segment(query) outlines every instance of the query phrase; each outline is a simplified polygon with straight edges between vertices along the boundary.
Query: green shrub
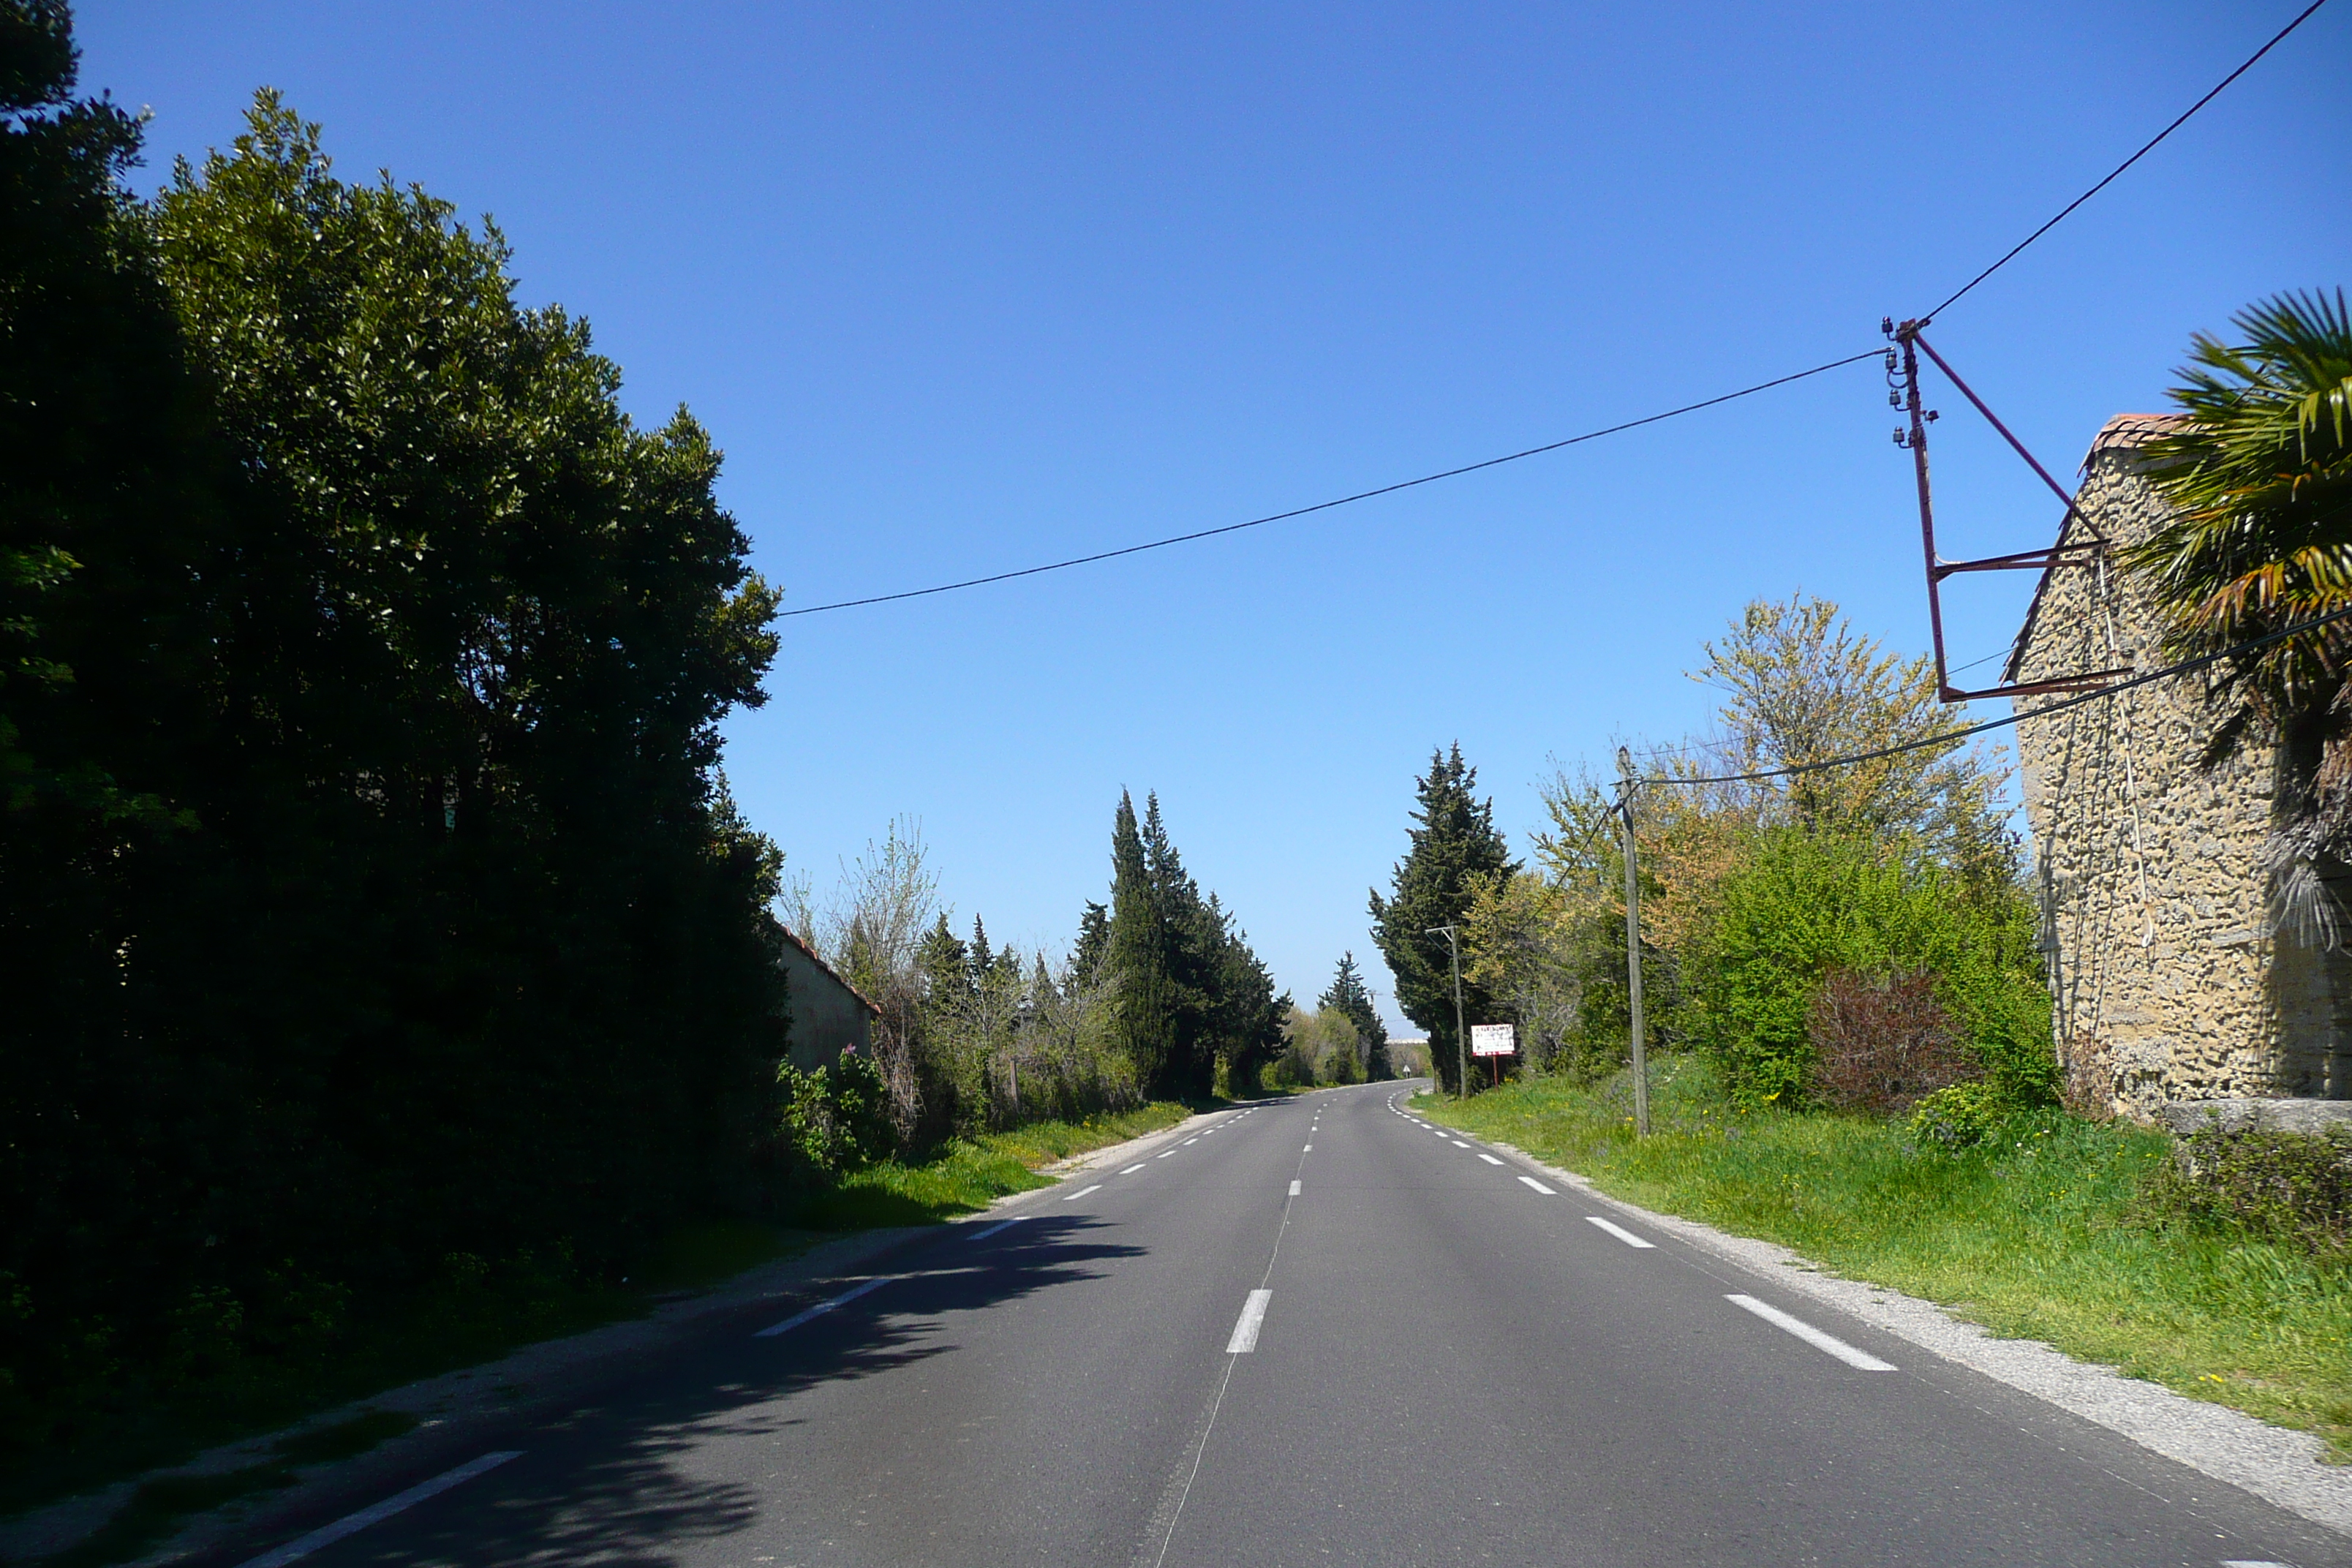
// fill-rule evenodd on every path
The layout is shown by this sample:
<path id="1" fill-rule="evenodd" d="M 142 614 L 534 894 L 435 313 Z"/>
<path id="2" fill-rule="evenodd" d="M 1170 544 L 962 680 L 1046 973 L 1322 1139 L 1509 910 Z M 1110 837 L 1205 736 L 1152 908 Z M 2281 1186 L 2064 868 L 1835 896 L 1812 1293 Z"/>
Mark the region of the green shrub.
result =
<path id="1" fill-rule="evenodd" d="M 1966 1051 L 2009 1101 L 2025 1106 L 2051 1100 L 2057 1070 L 2030 904 L 2013 887 L 1979 888 L 1934 865 L 1908 864 L 1869 840 L 1788 828 L 1758 835 L 1745 863 L 1719 884 L 1712 921 L 1693 946 L 1685 967 L 1684 1024 L 1691 1040 L 1717 1057 L 1735 1101 L 1748 1109 L 1802 1101 L 1814 1062 L 1807 1019 L 1825 976 L 1840 967 L 1875 976 L 1920 972 L 1933 976 L 1936 998 L 1957 1023 Z"/>
<path id="2" fill-rule="evenodd" d="M 1950 1151 L 1974 1146 L 1990 1137 L 2018 1109 L 2015 1101 L 1993 1080 L 1979 1079 L 1950 1086 L 1926 1097 L 1915 1108 L 1908 1124 L 1913 1139 L 1923 1147 Z"/>
<path id="3" fill-rule="evenodd" d="M 803 1074 L 786 1061 L 777 1072 L 784 1103 L 782 1129 L 787 1148 L 803 1174 L 827 1178 L 860 1169 L 894 1152 L 896 1131 L 889 1118 L 887 1089 L 879 1070 L 869 1056 L 850 1046 L 833 1065 Z"/>
<path id="4" fill-rule="evenodd" d="M 2289 1243 L 2317 1257 L 2340 1260 L 2352 1258 L 2352 1128 L 2336 1127 L 2317 1135 L 2254 1131 L 2223 1132 L 2217 1125 L 2182 1140 L 2175 1159 L 2153 1172 L 2143 1191 L 2148 1207 Z"/>

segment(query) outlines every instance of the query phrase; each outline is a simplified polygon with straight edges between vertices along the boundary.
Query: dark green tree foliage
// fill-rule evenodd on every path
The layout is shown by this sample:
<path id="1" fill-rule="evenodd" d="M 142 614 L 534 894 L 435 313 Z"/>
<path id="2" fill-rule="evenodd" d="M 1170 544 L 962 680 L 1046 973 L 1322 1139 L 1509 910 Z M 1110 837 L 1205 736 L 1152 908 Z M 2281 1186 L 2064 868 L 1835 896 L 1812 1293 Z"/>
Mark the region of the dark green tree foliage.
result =
<path id="1" fill-rule="evenodd" d="M 294 1280 L 346 1285 L 356 1301 L 393 1301 L 461 1254 L 494 1259 L 533 1249 L 611 1263 L 685 1213 L 751 1202 L 772 1133 L 782 1024 L 774 852 L 733 814 L 716 778 L 720 716 L 760 700 L 774 595 L 743 566 L 746 540 L 711 497 L 719 454 L 686 415 L 646 433 L 618 409 L 618 373 L 562 312 L 518 308 L 497 234 L 473 235 L 422 192 L 335 181 L 310 128 L 265 95 L 245 136 L 142 211 L 116 187 L 136 129 L 105 105 L 69 105 L 59 13 L 0 0 L 8 102 L 0 410 L 6 559 L 52 562 L 34 616 L 10 566 L 12 651 L 71 671 L 0 687 L 23 791 L 0 816 L 0 984 L 6 996 L 0 1261 L 29 1308 L 0 1324 L 0 1385 L 37 1400 L 148 1363 L 189 1301 L 230 1301 L 258 1323 Z"/>
<path id="2" fill-rule="evenodd" d="M 1465 763 L 1458 744 L 1433 754 L 1430 772 L 1419 780 L 1408 854 L 1395 868 L 1390 897 L 1372 891 L 1370 901 L 1375 940 L 1396 982 L 1398 1005 L 1429 1036 L 1435 1073 L 1449 1092 L 1458 1086 L 1458 1041 L 1446 937 L 1429 934 L 1430 929 L 1460 922 L 1472 907 L 1475 879 L 1517 871 L 1502 835 L 1493 826 L 1491 803 L 1475 798 L 1475 771 Z M 1492 1021 L 1500 1016 L 1492 998 L 1465 977 L 1463 983 L 1464 1017 L 1469 1024 Z"/>
<path id="3" fill-rule="evenodd" d="M 1367 1081 L 1384 1081 L 1394 1076 L 1386 1052 L 1386 1028 L 1349 952 L 1340 959 L 1332 985 L 1318 998 L 1318 1007 L 1339 1009 L 1357 1026 Z"/>
<path id="4" fill-rule="evenodd" d="M 1159 1094 L 1171 1080 L 1181 1076 L 1182 1064 L 1175 1060 L 1178 1005 L 1169 963 L 1173 938 L 1129 795 L 1124 790 L 1115 817 L 1112 850 L 1113 870 L 1108 958 L 1116 982 L 1118 1038 L 1150 1092 Z"/>
<path id="5" fill-rule="evenodd" d="M 1156 795 L 1148 795 L 1145 816 L 1139 823 L 1129 795 L 1123 791 L 1114 825 L 1112 899 L 1105 949 L 1116 992 L 1120 1038 L 1151 1094 L 1165 1098 L 1201 1099 L 1213 1092 L 1220 1060 L 1235 1083 L 1255 1083 L 1257 1068 L 1278 1049 L 1288 997 L 1276 997 L 1271 976 L 1213 894 L 1204 899 L 1167 833 Z"/>

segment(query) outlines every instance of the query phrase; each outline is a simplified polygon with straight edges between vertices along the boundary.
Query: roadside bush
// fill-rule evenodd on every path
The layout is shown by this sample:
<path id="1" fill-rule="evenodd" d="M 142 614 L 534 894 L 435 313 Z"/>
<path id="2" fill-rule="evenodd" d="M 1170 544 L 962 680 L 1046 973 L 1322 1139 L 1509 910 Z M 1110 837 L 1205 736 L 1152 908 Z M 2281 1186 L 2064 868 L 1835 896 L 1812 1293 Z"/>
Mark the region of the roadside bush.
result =
<path id="1" fill-rule="evenodd" d="M 802 1177 L 827 1178 L 857 1170 L 893 1153 L 897 1142 L 895 1125 L 889 1114 L 888 1091 L 882 1074 L 870 1055 L 846 1047 L 836 1062 L 804 1074 L 786 1061 L 777 1072 L 783 1102 L 782 1129 L 787 1148 Z"/>
<path id="2" fill-rule="evenodd" d="M 1990 1080 L 1979 1079 L 1952 1085 L 1928 1095 L 1918 1102 L 1908 1123 L 1913 1139 L 1922 1147 L 1948 1152 L 1974 1146 L 1984 1142 L 2018 1110 L 2017 1103 Z"/>
<path id="3" fill-rule="evenodd" d="M 2256 1131 L 2224 1132 L 2218 1126 L 2181 1140 L 2174 1159 L 2152 1172 L 2143 1191 L 2143 1202 L 2154 1211 L 2239 1228 L 2294 1246 L 2324 1259 L 2352 1260 L 2352 1128 L 2336 1127 L 2319 1135 Z"/>
<path id="4" fill-rule="evenodd" d="M 1933 977 L 1918 971 L 1873 977 L 1850 968 L 1835 967 L 1824 976 L 1807 1015 L 1807 1033 L 1815 1054 L 1809 1085 L 1815 1100 L 1835 1109 L 1892 1116 L 1907 1110 L 1924 1098 L 1977 1075 L 1978 1068 L 1962 1047 L 1957 1026 L 1935 993 Z"/>
<path id="5" fill-rule="evenodd" d="M 2040 1105 L 2053 1099 L 2056 1074 L 2031 906 L 2014 888 L 1978 888 L 1935 865 L 1907 864 L 1870 839 L 1783 827 L 1757 835 L 1740 864 L 1719 880 L 1711 920 L 1693 942 L 1685 971 L 1685 1022 L 1691 1040 L 1717 1057 L 1735 1101 L 1748 1109 L 1806 1100 L 1818 1058 L 1808 1020 L 1826 978 L 1835 970 L 1932 975 L 1934 998 L 1950 1016 L 1964 1050 L 2011 1103 Z"/>

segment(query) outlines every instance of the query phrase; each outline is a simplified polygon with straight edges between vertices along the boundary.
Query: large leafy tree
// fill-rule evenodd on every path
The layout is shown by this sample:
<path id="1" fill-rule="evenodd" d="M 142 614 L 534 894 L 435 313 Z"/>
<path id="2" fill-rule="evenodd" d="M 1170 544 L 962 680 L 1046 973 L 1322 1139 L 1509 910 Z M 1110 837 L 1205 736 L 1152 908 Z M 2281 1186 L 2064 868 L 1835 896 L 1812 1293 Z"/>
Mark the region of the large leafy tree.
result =
<path id="1" fill-rule="evenodd" d="M 1370 906 L 1376 942 L 1396 981 L 1398 1005 L 1429 1036 L 1435 1071 L 1448 1090 L 1457 1088 L 1459 1053 L 1448 939 L 1434 928 L 1465 923 L 1481 881 L 1517 871 L 1503 836 L 1494 827 L 1492 805 L 1475 795 L 1475 771 L 1465 762 L 1458 743 L 1434 753 L 1428 773 L 1418 780 L 1407 855 L 1394 868 L 1391 894 L 1370 893 Z M 1496 1005 L 1465 972 L 1462 984 L 1465 1022 L 1493 1020 Z"/>
<path id="2" fill-rule="evenodd" d="M 2172 398 L 2183 413 L 2179 427 L 2149 442 L 2150 482 L 2170 505 L 2170 517 L 2126 558 L 2151 586 L 2167 618 L 2164 651 L 2176 659 L 2221 652 L 2283 628 L 2352 606 L 2352 318 L 2342 291 L 2281 294 L 2234 315 L 2235 343 L 2198 333 Z M 2220 750 L 2255 736 L 2282 742 L 2286 763 L 2278 823 L 2263 856 L 2279 916 L 2307 940 L 2334 940 L 2339 911 L 2323 890 L 2352 858 L 2352 699 L 2345 678 L 2352 659 L 2352 622 L 2339 621 L 2221 661 L 2216 689 L 2225 714 Z"/>
<path id="3" fill-rule="evenodd" d="M 684 1213 L 752 1200 L 782 1041 L 774 853 L 729 807 L 716 770 L 720 717 L 760 698 L 775 595 L 745 568 L 746 539 L 712 496 L 719 454 L 688 416 L 644 431 L 619 409 L 617 373 L 574 320 L 517 306 L 502 246 L 419 191 L 337 181 L 311 128 L 265 95 L 245 136 L 142 206 L 119 187 L 136 127 L 103 104 L 75 103 L 62 9 L 0 0 L 0 551 L 12 807 L 0 812 L 0 974 L 10 1041 L 0 1060 L 0 1268 L 17 1310 L 0 1315 L 0 1384 L 30 1400 L 66 1401 L 98 1343 L 123 1368 L 155 1365 L 189 1302 L 231 1303 L 258 1326 L 302 1298 L 395 1305 L 454 1253 L 613 1263 Z"/>

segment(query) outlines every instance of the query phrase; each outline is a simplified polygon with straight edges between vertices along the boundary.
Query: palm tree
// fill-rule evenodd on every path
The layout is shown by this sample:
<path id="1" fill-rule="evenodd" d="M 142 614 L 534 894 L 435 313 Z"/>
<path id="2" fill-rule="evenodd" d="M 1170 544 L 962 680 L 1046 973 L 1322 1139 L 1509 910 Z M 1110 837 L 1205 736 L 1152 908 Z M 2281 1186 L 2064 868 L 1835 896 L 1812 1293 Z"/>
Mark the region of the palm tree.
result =
<path id="1" fill-rule="evenodd" d="M 2341 288 L 2334 294 L 2282 294 L 2238 312 L 2231 323 L 2245 342 L 2233 346 L 2199 333 L 2172 398 L 2184 413 L 2179 426 L 2147 445 L 2151 483 L 2172 510 L 2168 521 L 2125 558 L 2151 585 L 2165 620 L 2164 651 L 2175 659 L 2220 653 L 2286 626 L 2352 607 L 2352 324 Z M 2217 754 L 2256 737 L 2280 745 L 2279 816 L 2263 854 L 2275 917 L 2306 941 L 2336 941 L 2335 905 L 2323 888 L 2352 857 L 2352 622 L 2347 618 L 2221 661 L 2214 696 L 2229 710 L 2216 742 Z"/>

